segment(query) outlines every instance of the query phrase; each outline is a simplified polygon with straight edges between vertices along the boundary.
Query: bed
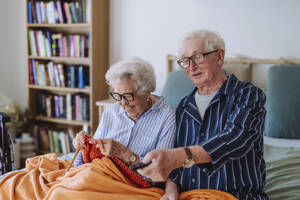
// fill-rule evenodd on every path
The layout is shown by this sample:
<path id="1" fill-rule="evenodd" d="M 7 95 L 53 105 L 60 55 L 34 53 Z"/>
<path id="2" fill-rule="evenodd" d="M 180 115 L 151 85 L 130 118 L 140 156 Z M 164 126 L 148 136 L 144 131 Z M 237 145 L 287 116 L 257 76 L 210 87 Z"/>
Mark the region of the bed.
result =
<path id="1" fill-rule="evenodd" d="M 295 126 L 291 131 L 290 128 L 287 132 L 295 131 L 299 137 L 298 139 L 284 138 L 286 136 L 272 137 L 272 133 L 264 136 L 265 149 L 264 153 L 267 167 L 266 180 L 266 184 L 265 189 L 270 199 L 279 200 L 285 199 L 292 200 L 300 199 L 300 134 L 299 125 L 296 124 Z M 169 55 L 167 57 L 167 68 L 168 76 L 162 95 L 166 97 L 167 102 L 171 107 L 175 108 L 181 98 L 189 93 L 194 86 L 185 75 L 183 70 L 177 70 L 173 62 L 177 59 L 175 56 Z M 292 59 L 260 59 L 238 58 L 226 58 L 224 66 L 224 72 L 227 74 L 234 73 L 239 79 L 252 81 L 252 67 L 257 64 L 288 65 L 300 65 L 300 60 Z M 294 107 L 286 113 L 293 111 L 297 114 L 300 113 L 300 107 Z M 59 158 L 64 159 L 71 160 L 74 154 L 69 154 Z M 263 88 L 267 92 L 273 90 L 271 84 Z M 267 97 L 267 111 L 271 111 L 269 106 L 274 102 L 269 102 Z M 178 81 L 178 76 L 180 76 L 181 84 L 179 85 L 174 83 L 174 80 Z M 176 85 L 176 88 L 167 88 L 168 83 L 170 85 Z M 294 119 L 295 123 L 300 120 L 295 115 Z M 296 95 L 300 92 L 298 88 L 296 88 Z M 278 77 L 274 80 L 278 82 Z M 283 74 L 280 70 L 279 74 Z M 5 176 L 3 174 L 0 179 Z M 297 73 L 296 76 L 296 82 L 297 80 Z"/>
<path id="2" fill-rule="evenodd" d="M 223 69 L 224 73 L 228 75 L 234 73 L 239 79 L 254 82 L 253 67 L 268 67 L 267 74 L 267 83 L 259 86 L 265 91 L 267 98 L 266 107 L 267 113 L 264 140 L 264 156 L 266 163 L 266 183 L 265 190 L 271 200 L 300 200 L 300 124 L 300 106 L 299 102 L 300 96 L 300 59 L 266 59 L 244 58 L 225 58 Z M 184 70 L 178 68 L 175 61 L 179 58 L 172 55 L 167 55 L 167 67 L 168 77 L 165 85 L 169 85 L 172 87 L 164 87 L 162 95 L 166 97 L 167 102 L 171 107 L 175 108 L 183 96 L 188 95 L 194 86 L 185 74 Z M 176 84 L 176 88 L 171 86 Z M 177 83 L 180 79 L 180 84 Z"/>

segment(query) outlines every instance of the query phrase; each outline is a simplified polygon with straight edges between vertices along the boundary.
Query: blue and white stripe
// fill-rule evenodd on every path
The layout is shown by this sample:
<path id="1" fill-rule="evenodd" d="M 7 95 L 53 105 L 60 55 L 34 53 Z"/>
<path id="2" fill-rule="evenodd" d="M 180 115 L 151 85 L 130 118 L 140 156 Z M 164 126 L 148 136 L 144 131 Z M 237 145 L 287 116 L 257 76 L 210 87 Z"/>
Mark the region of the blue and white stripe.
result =
<path id="1" fill-rule="evenodd" d="M 142 158 L 144 157 L 146 153 L 156 149 L 169 149 L 173 147 L 175 140 L 175 111 L 170 108 L 163 97 L 159 97 L 159 98 L 152 107 L 148 110 L 135 122 L 130 119 L 125 111 L 116 103 L 106 109 L 103 114 L 99 125 L 94 135 L 94 139 L 99 139 L 110 138 L 119 142 L 130 149 Z M 82 155 L 79 153 L 74 163 L 76 167 L 82 163 Z"/>
<path id="2" fill-rule="evenodd" d="M 264 189 L 265 181 L 265 163 L 263 157 L 263 133 L 265 116 L 266 112 L 264 108 L 265 100 L 265 95 L 261 90 L 250 83 L 239 81 L 234 75 L 230 75 L 227 80 L 213 98 L 207 108 L 202 119 L 196 106 L 194 95 L 197 90 L 197 88 L 189 95 L 182 100 L 176 110 L 176 134 L 175 147 L 199 145 L 203 147 L 210 155 L 212 159 L 212 164 L 208 167 L 204 167 L 199 164 L 187 169 L 180 168 L 173 171 L 170 176 L 171 178 L 182 186 L 183 191 L 202 188 L 203 189 L 216 189 L 225 191 L 231 193 L 240 199 L 267 199 Z"/>

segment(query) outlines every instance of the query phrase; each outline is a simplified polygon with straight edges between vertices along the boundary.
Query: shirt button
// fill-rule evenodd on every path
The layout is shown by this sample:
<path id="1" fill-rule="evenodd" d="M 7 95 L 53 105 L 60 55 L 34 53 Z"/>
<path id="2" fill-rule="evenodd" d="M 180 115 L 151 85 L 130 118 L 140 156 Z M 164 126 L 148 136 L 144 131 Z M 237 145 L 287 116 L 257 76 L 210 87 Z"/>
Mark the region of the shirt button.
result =
<path id="1" fill-rule="evenodd" d="M 201 132 L 200 135 L 201 136 L 203 137 L 204 136 L 204 132 Z"/>
<path id="2" fill-rule="evenodd" d="M 192 181 L 194 184 L 196 180 L 193 178 Z"/>
<path id="3" fill-rule="evenodd" d="M 205 168 L 203 170 L 206 174 L 208 170 Z"/>

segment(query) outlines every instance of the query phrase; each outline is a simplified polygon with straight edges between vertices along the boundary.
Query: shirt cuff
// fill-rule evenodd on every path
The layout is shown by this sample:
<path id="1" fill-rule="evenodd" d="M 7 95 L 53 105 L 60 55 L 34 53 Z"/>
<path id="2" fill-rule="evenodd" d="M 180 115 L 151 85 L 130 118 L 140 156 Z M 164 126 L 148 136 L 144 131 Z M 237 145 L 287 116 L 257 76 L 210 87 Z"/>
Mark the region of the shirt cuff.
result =
<path id="1" fill-rule="evenodd" d="M 81 165 L 84 164 L 82 157 L 82 153 L 80 151 L 75 159 L 74 164 L 75 168 L 76 167 Z"/>

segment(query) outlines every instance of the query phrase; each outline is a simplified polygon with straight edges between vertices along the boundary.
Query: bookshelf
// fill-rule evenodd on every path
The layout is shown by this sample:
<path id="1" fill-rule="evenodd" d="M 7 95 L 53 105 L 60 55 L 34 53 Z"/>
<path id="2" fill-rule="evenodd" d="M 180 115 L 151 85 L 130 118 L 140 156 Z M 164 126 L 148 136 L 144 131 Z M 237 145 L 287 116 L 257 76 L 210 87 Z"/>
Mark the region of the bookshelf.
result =
<path id="1" fill-rule="evenodd" d="M 102 100 L 108 98 L 108 88 L 104 76 L 107 70 L 108 64 L 108 46 L 109 0 L 25 0 L 27 20 L 26 28 L 27 40 L 27 82 L 29 115 L 31 123 L 31 131 L 34 136 L 41 138 L 45 141 L 45 136 L 40 136 L 40 134 L 47 134 L 47 128 L 51 132 L 57 131 L 62 132 L 70 130 L 76 132 L 84 126 L 88 127 L 90 133 L 94 133 L 98 124 L 98 110 L 96 106 L 96 101 Z M 37 136 L 35 130 L 41 130 Z"/>

